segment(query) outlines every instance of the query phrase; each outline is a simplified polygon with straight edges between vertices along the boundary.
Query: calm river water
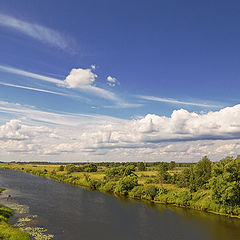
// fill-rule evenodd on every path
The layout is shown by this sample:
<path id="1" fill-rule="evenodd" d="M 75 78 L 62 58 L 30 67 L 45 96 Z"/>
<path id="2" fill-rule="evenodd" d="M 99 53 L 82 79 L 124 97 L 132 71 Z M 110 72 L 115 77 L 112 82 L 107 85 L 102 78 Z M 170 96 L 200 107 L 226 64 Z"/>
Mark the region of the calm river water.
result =
<path id="1" fill-rule="evenodd" d="M 82 188 L 61 183 L 45 178 L 17 171 L 0 169 L 0 187 L 8 189 L 12 196 L 11 201 L 29 207 L 28 215 L 37 215 L 35 221 L 35 225 L 48 229 L 47 233 L 55 235 L 54 239 L 63 240 L 94 240 L 98 239 L 111 240 L 180 240 L 240 240 L 240 220 L 214 215 L 192 210 L 168 206 L 160 205 L 147 204 L 129 200 L 119 199 L 113 196 L 97 192 L 92 192 Z M 16 222 L 16 216 L 11 220 Z"/>

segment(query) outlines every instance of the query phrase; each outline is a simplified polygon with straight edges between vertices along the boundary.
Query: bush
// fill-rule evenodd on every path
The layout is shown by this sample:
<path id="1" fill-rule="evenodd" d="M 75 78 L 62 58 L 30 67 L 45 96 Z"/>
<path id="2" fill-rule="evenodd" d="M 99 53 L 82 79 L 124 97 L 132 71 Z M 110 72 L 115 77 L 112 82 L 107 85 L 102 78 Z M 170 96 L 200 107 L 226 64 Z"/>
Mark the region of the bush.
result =
<path id="1" fill-rule="evenodd" d="M 154 198 L 157 194 L 157 188 L 153 185 L 146 185 L 148 186 L 144 186 L 144 194 L 146 199 L 154 200 Z"/>
<path id="2" fill-rule="evenodd" d="M 116 188 L 116 192 L 121 194 L 124 195 L 128 195 L 128 191 L 129 193 L 134 187 L 138 185 L 138 181 L 136 176 L 134 176 L 128 175 L 128 176 L 121 178 L 119 182 L 117 183 Z"/>
<path id="3" fill-rule="evenodd" d="M 113 193 L 116 186 L 116 183 L 112 182 L 107 182 L 103 187 L 103 191 L 104 191 L 108 192 Z"/>
<path id="4" fill-rule="evenodd" d="M 129 194 L 129 196 L 134 198 L 141 199 L 143 197 L 144 193 L 144 187 L 142 186 L 135 186 Z"/>

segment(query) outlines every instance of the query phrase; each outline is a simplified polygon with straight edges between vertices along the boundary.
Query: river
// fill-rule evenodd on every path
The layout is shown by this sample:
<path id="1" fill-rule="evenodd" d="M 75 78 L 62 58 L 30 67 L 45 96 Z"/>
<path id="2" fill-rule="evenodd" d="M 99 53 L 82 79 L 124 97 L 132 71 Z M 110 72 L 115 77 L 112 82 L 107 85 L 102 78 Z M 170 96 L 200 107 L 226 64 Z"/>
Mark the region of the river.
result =
<path id="1" fill-rule="evenodd" d="M 18 204 L 27 207 L 27 211 L 24 216 L 33 216 L 32 225 L 47 229 L 47 233 L 54 235 L 53 239 L 64 240 L 94 240 L 98 239 L 111 240 L 195 240 L 240 240 L 240 220 L 197 211 L 158 204 L 153 204 L 117 198 L 113 196 L 94 191 L 94 193 L 86 189 L 65 184 L 46 178 L 35 176 L 27 173 L 11 170 L 0 169 L 0 187 L 8 189 L 6 193 L 11 193 L 12 198 L 6 201 L 6 197 L 2 196 L 2 202 Z M 16 223 L 21 214 L 15 214 L 11 221 L 12 223 Z"/>

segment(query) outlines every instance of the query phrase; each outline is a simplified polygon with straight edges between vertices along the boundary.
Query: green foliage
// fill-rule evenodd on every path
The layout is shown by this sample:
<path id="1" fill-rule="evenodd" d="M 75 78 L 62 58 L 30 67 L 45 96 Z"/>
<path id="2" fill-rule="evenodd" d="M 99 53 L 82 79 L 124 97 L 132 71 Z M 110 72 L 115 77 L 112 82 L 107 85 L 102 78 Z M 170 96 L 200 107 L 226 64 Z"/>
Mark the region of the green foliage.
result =
<path id="1" fill-rule="evenodd" d="M 128 165 L 125 169 L 123 175 L 123 176 L 127 176 L 132 174 L 135 175 L 134 170 L 135 172 L 135 168 L 136 169 L 134 165 Z"/>
<path id="2" fill-rule="evenodd" d="M 5 218 L 9 218 L 11 215 L 12 217 L 13 211 L 10 209 L 0 205 L 0 215 L 4 217 Z"/>
<path id="3" fill-rule="evenodd" d="M 202 160 L 197 163 L 194 167 L 194 182 L 198 189 L 199 188 L 206 188 L 206 183 L 207 185 L 208 181 L 211 177 L 212 162 L 206 157 L 206 156 L 202 158 Z"/>
<path id="4" fill-rule="evenodd" d="M 106 179 L 110 180 L 115 181 L 119 180 L 124 174 L 126 167 L 122 166 L 118 166 L 120 167 L 116 167 L 108 168 L 106 172 Z"/>
<path id="5" fill-rule="evenodd" d="M 190 181 L 192 174 L 192 170 L 189 166 L 189 168 L 186 168 L 178 175 L 177 184 L 179 187 L 189 187 L 190 185 Z"/>
<path id="6" fill-rule="evenodd" d="M 129 196 L 134 198 L 141 199 L 143 198 L 144 192 L 144 187 L 142 186 L 135 186 L 129 194 Z"/>
<path id="7" fill-rule="evenodd" d="M 238 158 L 235 160 L 229 157 L 227 157 L 220 162 L 215 164 L 213 168 L 213 176 L 211 180 L 210 181 L 210 186 L 212 190 L 212 198 L 218 203 L 222 204 L 224 208 L 238 206 L 240 206 L 240 162 Z"/>
<path id="8" fill-rule="evenodd" d="M 176 166 L 176 162 L 175 161 L 171 161 L 169 164 L 169 170 L 173 170 Z"/>
<path id="9" fill-rule="evenodd" d="M 132 175 L 127 175 L 129 176 L 126 176 L 120 179 L 120 180 L 117 184 L 115 189 L 116 193 L 118 193 L 126 196 L 127 194 L 128 196 L 128 192 L 132 190 L 134 187 L 138 185 L 138 181 L 136 176 Z"/>
<path id="10" fill-rule="evenodd" d="M 137 164 L 138 171 L 146 171 L 146 165 L 142 162 L 141 162 Z"/>
<path id="11" fill-rule="evenodd" d="M 158 178 L 154 177 L 156 178 L 150 177 L 148 177 L 145 182 L 147 184 L 154 184 L 152 183 L 156 184 L 160 182 L 159 181 Z"/>
<path id="12" fill-rule="evenodd" d="M 84 167 L 84 171 L 89 172 L 97 172 L 97 166 L 98 165 L 91 163 L 89 164 Z"/>
<path id="13" fill-rule="evenodd" d="M 141 199 L 154 200 L 154 198 L 157 194 L 158 190 L 154 185 L 148 185 L 144 186 L 135 186 L 131 191 L 129 194 L 129 196 L 134 198 Z"/>
<path id="14" fill-rule="evenodd" d="M 60 166 L 59 167 L 59 171 L 64 171 L 64 166 L 62 165 Z"/>
<path id="15" fill-rule="evenodd" d="M 89 182 L 89 188 L 92 190 L 96 190 L 100 188 L 101 184 L 101 182 L 96 180 L 91 179 Z"/>
<path id="16" fill-rule="evenodd" d="M 212 167 L 212 163 L 206 156 L 202 158 L 203 159 L 193 166 L 186 168 L 178 175 L 177 184 L 180 187 L 187 187 L 193 192 L 197 191 L 197 190 L 202 188 L 206 189 L 208 185 L 207 184 L 210 178 L 211 178 Z"/>
<path id="17" fill-rule="evenodd" d="M 158 169 L 158 174 L 157 174 L 159 181 L 161 184 L 165 183 L 169 183 L 171 181 L 171 177 L 169 173 L 167 172 L 168 170 L 168 164 L 163 162 L 164 163 L 160 163 Z"/>
<path id="18" fill-rule="evenodd" d="M 113 193 L 116 186 L 116 183 L 114 182 L 107 182 L 103 187 L 103 191 L 111 193 Z"/>
<path id="19" fill-rule="evenodd" d="M 147 185 L 145 186 L 144 187 L 144 194 L 147 199 L 154 200 L 154 198 L 157 194 L 157 188 L 153 185 Z"/>
<path id="20" fill-rule="evenodd" d="M 78 170 L 77 169 L 75 165 L 73 164 L 67 164 L 65 167 L 65 169 L 67 172 L 69 174 L 74 172 Z"/>

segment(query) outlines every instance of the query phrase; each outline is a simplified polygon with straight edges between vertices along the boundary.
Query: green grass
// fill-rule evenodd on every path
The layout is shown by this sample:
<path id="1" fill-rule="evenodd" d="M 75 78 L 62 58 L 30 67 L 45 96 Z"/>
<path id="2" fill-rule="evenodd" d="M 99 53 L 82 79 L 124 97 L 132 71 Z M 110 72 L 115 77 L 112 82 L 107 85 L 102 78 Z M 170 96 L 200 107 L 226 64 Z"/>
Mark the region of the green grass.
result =
<path id="1" fill-rule="evenodd" d="M 14 212 L 10 209 L 3 206 L 0 206 L 0 239 L 5 240 L 30 240 L 30 236 L 26 233 L 16 228 L 13 228 L 7 221 L 7 220 L 13 213 Z"/>

